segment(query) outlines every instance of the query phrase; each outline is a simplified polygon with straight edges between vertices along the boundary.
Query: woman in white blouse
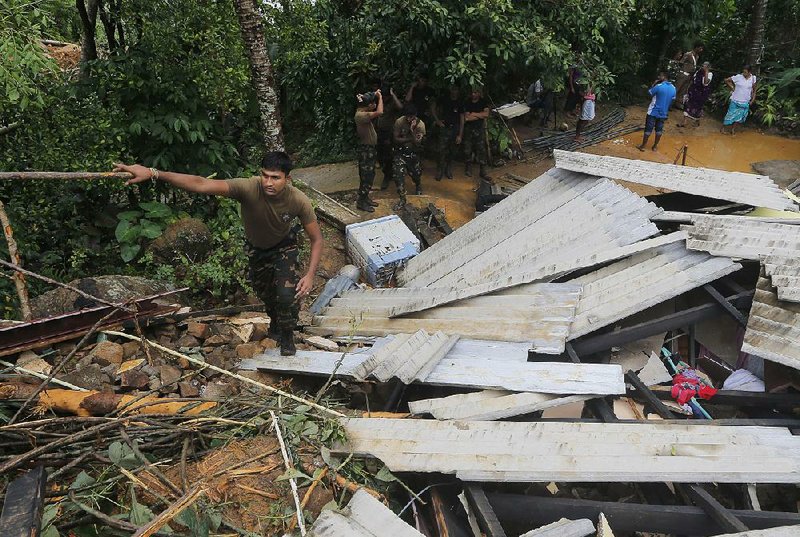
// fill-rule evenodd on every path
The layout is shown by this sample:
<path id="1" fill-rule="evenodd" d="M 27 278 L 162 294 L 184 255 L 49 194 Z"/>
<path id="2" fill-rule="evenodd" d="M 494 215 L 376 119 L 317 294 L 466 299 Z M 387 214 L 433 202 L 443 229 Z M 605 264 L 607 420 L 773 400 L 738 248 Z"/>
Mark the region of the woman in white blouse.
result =
<path id="1" fill-rule="evenodd" d="M 732 91 L 729 107 L 726 115 L 723 121 L 722 133 L 726 133 L 726 127 L 729 127 L 728 133 L 735 134 L 736 123 L 743 124 L 748 117 L 751 105 L 755 102 L 755 98 L 757 87 L 757 83 L 756 76 L 752 74 L 751 69 L 749 65 L 745 65 L 742 70 L 742 73 L 725 79 L 725 83 L 729 86 Z"/>

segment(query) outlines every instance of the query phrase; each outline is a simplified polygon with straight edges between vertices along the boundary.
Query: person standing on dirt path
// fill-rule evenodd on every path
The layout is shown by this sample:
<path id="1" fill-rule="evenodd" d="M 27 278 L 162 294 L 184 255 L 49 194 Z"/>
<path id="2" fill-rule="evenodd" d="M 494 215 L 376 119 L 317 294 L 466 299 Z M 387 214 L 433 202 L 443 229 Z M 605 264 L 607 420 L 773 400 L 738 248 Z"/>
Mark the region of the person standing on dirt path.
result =
<path id="1" fill-rule="evenodd" d="M 449 179 L 453 179 L 452 168 L 452 161 L 458 145 L 462 143 L 464 127 L 464 110 L 459 88 L 451 85 L 448 94 L 442 96 L 432 109 L 434 124 L 438 128 L 437 161 L 437 170 L 435 180 L 440 181 L 444 175 Z"/>
<path id="2" fill-rule="evenodd" d="M 378 118 L 384 113 L 384 106 L 381 92 L 379 88 L 377 91 L 356 95 L 357 108 L 354 117 L 359 144 L 357 150 L 358 159 L 359 181 L 358 199 L 356 205 L 359 210 L 372 213 L 378 204 L 371 199 L 369 195 L 374 183 L 377 154 L 376 148 L 377 144 L 377 134 L 372 121 Z"/>
<path id="3" fill-rule="evenodd" d="M 133 174 L 126 185 L 149 181 L 163 181 L 188 192 L 228 197 L 239 202 L 246 240 L 244 247 L 249 259 L 250 279 L 257 295 L 263 302 L 271 321 L 269 335 L 280 343 L 282 356 L 295 355 L 294 332 L 298 320 L 300 300 L 309 295 L 322 254 L 323 238 L 312 204 L 306 195 L 290 184 L 291 160 L 285 152 L 272 151 L 266 154 L 261 163 L 260 177 L 214 180 L 198 176 L 158 170 L 140 165 L 115 164 L 114 171 Z M 311 252 L 307 272 L 301 278 L 297 237 L 301 224 L 310 239 Z"/>
<path id="4" fill-rule="evenodd" d="M 678 72 L 675 85 L 676 89 L 676 102 L 682 110 L 684 107 L 684 97 L 687 93 L 692 82 L 693 76 L 697 70 L 699 58 L 704 49 L 704 45 L 700 42 L 695 42 L 692 50 L 685 53 L 680 60 L 680 69 Z"/>
<path id="5" fill-rule="evenodd" d="M 463 139 L 465 163 L 465 176 L 472 177 L 472 162 L 473 156 L 480 166 L 479 175 L 482 179 L 491 182 L 486 166 L 488 161 L 486 131 L 486 121 L 489 116 L 489 106 L 487 101 L 482 95 L 482 88 L 474 87 L 464 105 L 464 135 Z"/>
<path id="6" fill-rule="evenodd" d="M 752 73 L 750 65 L 745 65 L 741 73 L 725 79 L 725 83 L 732 91 L 730 98 L 729 108 L 723 121 L 723 125 L 720 130 L 724 134 L 735 134 L 735 129 L 737 124 L 744 124 L 749 114 L 750 108 L 755 103 L 757 88 L 757 77 Z M 729 132 L 725 131 L 728 126 Z"/>
<path id="7" fill-rule="evenodd" d="M 422 195 L 421 179 L 422 169 L 419 153 L 421 149 L 421 144 L 426 134 L 426 128 L 424 122 L 417 117 L 417 108 L 410 103 L 404 106 L 402 116 L 396 120 L 393 131 L 394 153 L 392 168 L 393 178 L 396 185 L 400 201 L 400 207 L 406 206 L 407 200 L 405 186 L 405 178 L 406 174 L 410 175 L 416 186 L 415 194 Z"/>
<path id="8" fill-rule="evenodd" d="M 578 90 L 582 98 L 581 113 L 576 124 L 576 129 L 575 142 L 582 143 L 584 140 L 582 134 L 587 124 L 595 119 L 595 106 L 596 96 L 591 87 L 586 90 Z"/>
<path id="9" fill-rule="evenodd" d="M 652 97 L 647 113 L 642 144 L 636 147 L 643 152 L 650 136 L 655 129 L 655 139 L 651 150 L 656 151 L 663 133 L 664 124 L 668 116 L 670 107 L 676 96 L 676 90 L 672 83 L 668 80 L 668 76 L 666 72 L 662 71 L 648 92 Z"/>

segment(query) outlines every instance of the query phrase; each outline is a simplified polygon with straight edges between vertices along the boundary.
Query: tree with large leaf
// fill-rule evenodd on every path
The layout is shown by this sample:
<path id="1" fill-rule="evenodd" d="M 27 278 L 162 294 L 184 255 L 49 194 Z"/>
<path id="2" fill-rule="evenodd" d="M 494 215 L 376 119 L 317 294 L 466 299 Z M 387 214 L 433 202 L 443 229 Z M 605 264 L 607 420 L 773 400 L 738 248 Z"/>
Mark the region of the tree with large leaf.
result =
<path id="1" fill-rule="evenodd" d="M 266 150 L 284 150 L 284 145 L 278 97 L 275 87 L 275 81 L 270 58 L 267 50 L 262 23 L 262 17 L 254 0 L 233 0 L 250 66 L 252 86 L 255 92 L 259 110 L 260 120 L 260 128 Z"/>

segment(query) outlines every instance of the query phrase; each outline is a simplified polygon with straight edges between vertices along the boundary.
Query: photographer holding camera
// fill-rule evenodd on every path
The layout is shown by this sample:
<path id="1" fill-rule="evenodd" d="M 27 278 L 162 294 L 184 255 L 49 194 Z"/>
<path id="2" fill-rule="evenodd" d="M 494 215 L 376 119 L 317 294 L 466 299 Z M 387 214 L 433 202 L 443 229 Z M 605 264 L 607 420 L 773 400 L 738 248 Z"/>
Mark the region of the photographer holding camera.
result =
<path id="1" fill-rule="evenodd" d="M 359 144 L 357 148 L 359 176 L 360 181 L 358 194 L 357 209 L 368 212 L 374 212 L 374 207 L 378 205 L 369 196 L 374 182 L 377 153 L 376 149 L 377 141 L 377 135 L 372 120 L 381 116 L 384 110 L 382 95 L 380 90 L 356 95 L 357 108 L 354 116 Z"/>

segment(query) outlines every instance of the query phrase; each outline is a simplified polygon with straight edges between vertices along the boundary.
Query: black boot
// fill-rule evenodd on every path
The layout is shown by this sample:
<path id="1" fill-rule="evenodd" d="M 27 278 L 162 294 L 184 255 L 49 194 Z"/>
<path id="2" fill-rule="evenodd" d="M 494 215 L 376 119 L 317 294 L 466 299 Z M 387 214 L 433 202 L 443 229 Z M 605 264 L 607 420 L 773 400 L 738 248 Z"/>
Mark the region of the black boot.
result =
<path id="1" fill-rule="evenodd" d="M 268 328 L 267 337 L 275 341 L 280 345 L 281 338 L 280 331 L 272 320 L 275 317 L 270 316 L 271 321 Z"/>
<path id="2" fill-rule="evenodd" d="M 283 356 L 292 356 L 296 354 L 296 349 L 294 341 L 294 335 L 292 330 L 285 330 L 281 332 L 281 342 L 280 340 L 281 354 Z"/>
<path id="3" fill-rule="evenodd" d="M 384 173 L 383 179 L 380 188 L 380 190 L 387 190 L 391 181 L 391 175 Z"/>
<path id="4" fill-rule="evenodd" d="M 437 181 L 441 181 L 442 178 L 444 174 L 444 170 L 445 168 L 444 164 L 440 164 L 437 168 L 437 172 L 434 178 Z"/>
<path id="5" fill-rule="evenodd" d="M 423 191 L 422 190 L 421 183 L 417 183 L 416 186 L 415 194 L 418 195 L 422 195 Z"/>
<path id="6" fill-rule="evenodd" d="M 359 197 L 356 205 L 357 209 L 367 212 L 372 213 L 376 209 L 371 205 L 366 197 Z"/>
<path id="7" fill-rule="evenodd" d="M 375 201 L 368 195 L 367 197 L 367 201 L 371 206 L 376 207 L 380 204 L 379 203 Z"/>
<path id="8" fill-rule="evenodd" d="M 445 176 L 449 179 L 453 179 L 452 167 L 452 163 L 448 162 L 446 165 L 445 170 Z"/>
<path id="9" fill-rule="evenodd" d="M 471 163 L 467 162 L 465 166 L 465 176 L 470 177 L 472 177 L 471 168 Z"/>
<path id="10" fill-rule="evenodd" d="M 486 166 L 482 164 L 481 163 L 480 168 L 479 176 L 486 181 L 491 183 L 492 181 L 491 177 L 488 174 L 486 170 Z"/>

